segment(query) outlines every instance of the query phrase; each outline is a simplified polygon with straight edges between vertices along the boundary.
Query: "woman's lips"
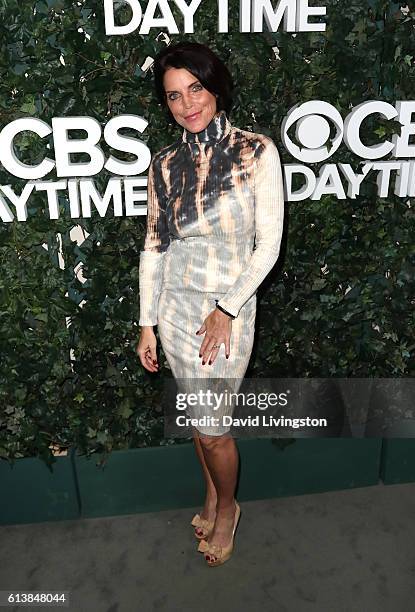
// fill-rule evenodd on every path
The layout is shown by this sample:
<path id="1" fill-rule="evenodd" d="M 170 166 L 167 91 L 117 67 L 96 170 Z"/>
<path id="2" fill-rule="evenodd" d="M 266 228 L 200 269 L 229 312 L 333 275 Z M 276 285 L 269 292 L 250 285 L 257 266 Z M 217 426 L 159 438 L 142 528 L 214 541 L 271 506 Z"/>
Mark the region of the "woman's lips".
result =
<path id="1" fill-rule="evenodd" d="M 193 114 L 186 117 L 184 118 L 188 121 L 192 121 L 196 120 L 199 116 L 200 115 L 200 111 L 198 112 Z"/>

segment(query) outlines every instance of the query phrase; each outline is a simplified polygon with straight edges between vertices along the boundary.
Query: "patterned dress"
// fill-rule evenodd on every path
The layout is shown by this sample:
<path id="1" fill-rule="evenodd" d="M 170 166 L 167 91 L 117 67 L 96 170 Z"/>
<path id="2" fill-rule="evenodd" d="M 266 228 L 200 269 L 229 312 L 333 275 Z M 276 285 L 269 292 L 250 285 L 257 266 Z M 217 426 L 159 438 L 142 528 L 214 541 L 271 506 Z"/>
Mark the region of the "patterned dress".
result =
<path id="1" fill-rule="evenodd" d="M 226 380 L 233 391 L 238 390 L 245 374 L 253 347 L 256 310 L 256 290 L 277 261 L 283 228 L 284 198 L 282 171 L 277 147 L 269 137 L 239 129 L 231 125 L 224 111 L 219 111 L 201 133 L 191 133 L 185 129 L 181 139 L 159 151 L 153 158 L 148 172 L 148 198 L 147 231 L 139 266 L 140 304 L 139 326 L 157 325 L 162 348 L 176 381 L 185 384 L 180 388 L 190 390 L 192 379 Z M 212 365 L 202 363 L 199 353 L 205 334 L 195 335 L 207 316 L 217 306 L 215 301 L 236 318 L 232 322 L 229 360 L 225 356 L 225 348 L 223 343 Z M 200 432 L 209 435 L 222 435 L 231 428 L 220 424 L 196 427 Z M 199 406 L 192 409 L 189 415 L 198 418 L 204 414 L 206 408 Z M 214 411 L 216 417 L 229 413 L 230 407 Z"/>

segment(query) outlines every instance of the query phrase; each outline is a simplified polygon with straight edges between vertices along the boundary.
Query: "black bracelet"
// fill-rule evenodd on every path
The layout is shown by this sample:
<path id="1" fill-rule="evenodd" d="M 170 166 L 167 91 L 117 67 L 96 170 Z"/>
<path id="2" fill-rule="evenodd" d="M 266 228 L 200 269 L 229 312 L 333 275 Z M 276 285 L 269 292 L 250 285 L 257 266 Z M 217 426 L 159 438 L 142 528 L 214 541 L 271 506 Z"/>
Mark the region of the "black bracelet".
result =
<path id="1" fill-rule="evenodd" d="M 237 318 L 235 316 L 231 314 L 219 305 L 218 306 L 218 301 L 220 300 L 215 299 L 216 304 L 216 308 L 217 308 L 232 319 L 233 319 Z"/>

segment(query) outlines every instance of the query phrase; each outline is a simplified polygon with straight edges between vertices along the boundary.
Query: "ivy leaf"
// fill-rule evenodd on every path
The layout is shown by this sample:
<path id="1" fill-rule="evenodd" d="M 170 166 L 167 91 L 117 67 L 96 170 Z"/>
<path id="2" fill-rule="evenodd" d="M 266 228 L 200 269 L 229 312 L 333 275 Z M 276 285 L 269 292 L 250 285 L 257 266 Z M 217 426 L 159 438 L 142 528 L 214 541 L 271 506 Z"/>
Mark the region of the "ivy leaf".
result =
<path id="1" fill-rule="evenodd" d="M 380 137 L 378 138 L 383 138 L 386 134 L 387 133 L 385 127 L 383 126 L 379 126 L 378 128 L 374 130 L 374 133 L 378 135 Z"/>
<path id="2" fill-rule="evenodd" d="M 319 279 L 315 279 L 312 285 L 312 289 L 313 291 L 317 291 L 323 288 L 327 285 L 327 280 L 323 278 L 317 278 Z"/>
<path id="3" fill-rule="evenodd" d="M 121 406 L 119 407 L 117 411 L 119 415 L 123 417 L 124 419 L 128 419 L 133 413 L 133 410 L 128 406 L 126 402 L 123 402 Z"/>
<path id="4" fill-rule="evenodd" d="M 100 431 L 97 435 L 96 437 L 97 441 L 101 444 L 105 444 L 108 438 L 108 434 L 104 431 Z"/>
<path id="5" fill-rule="evenodd" d="M 25 63 L 17 63 L 13 65 L 10 68 L 13 73 L 17 75 L 21 75 L 26 72 L 29 69 L 29 65 Z"/>
<path id="6" fill-rule="evenodd" d="M 31 100 L 24 103 L 20 108 L 21 112 L 27 115 L 35 115 L 37 111 L 35 103 L 33 99 L 31 99 Z"/>

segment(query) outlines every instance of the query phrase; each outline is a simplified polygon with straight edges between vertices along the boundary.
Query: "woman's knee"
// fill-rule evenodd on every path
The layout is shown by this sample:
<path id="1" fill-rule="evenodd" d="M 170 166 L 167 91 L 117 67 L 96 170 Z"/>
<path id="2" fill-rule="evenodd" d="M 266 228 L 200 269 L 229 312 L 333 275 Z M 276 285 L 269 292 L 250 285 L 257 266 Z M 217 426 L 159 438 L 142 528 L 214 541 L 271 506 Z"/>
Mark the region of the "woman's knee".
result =
<path id="1" fill-rule="evenodd" d="M 208 450 L 221 447 L 228 443 L 231 438 L 228 432 L 224 434 L 218 435 L 211 435 L 205 434 L 201 432 L 197 432 L 201 445 Z"/>

